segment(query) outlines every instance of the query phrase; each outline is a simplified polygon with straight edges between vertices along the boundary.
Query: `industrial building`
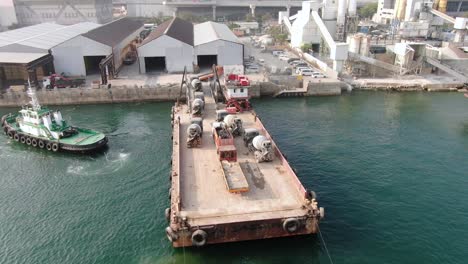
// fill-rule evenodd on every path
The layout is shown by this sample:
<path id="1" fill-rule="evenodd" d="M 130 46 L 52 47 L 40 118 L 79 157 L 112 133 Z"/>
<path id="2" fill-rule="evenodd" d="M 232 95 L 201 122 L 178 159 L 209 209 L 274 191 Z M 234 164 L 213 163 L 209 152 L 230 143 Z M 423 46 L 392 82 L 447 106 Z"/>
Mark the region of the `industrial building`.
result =
<path id="1" fill-rule="evenodd" d="M 214 64 L 223 65 L 239 65 L 243 64 L 243 58 L 244 46 L 227 26 L 222 24 L 211 22 L 207 22 L 196 25 L 178 18 L 174 18 L 163 23 L 154 30 L 141 44 L 138 48 L 138 54 L 141 74 L 155 71 L 182 72 L 186 66 L 189 72 L 193 71 L 194 67 L 209 67 Z"/>
<path id="2" fill-rule="evenodd" d="M 65 25 L 70 25 L 82 22 L 90 22 L 102 24 L 107 23 L 112 21 L 112 0 L 82 0 L 78 1 L 58 0 L 13 0 L 14 5 L 18 22 L 21 26 L 25 26 L 48 22 L 54 22 Z"/>
<path id="3" fill-rule="evenodd" d="M 70 76 L 83 76 L 91 74 L 101 74 L 104 83 L 108 77 L 112 78 L 120 68 L 124 57 L 129 50 L 136 50 L 135 41 L 143 27 L 143 23 L 128 18 L 124 18 L 104 25 L 88 22 L 78 23 L 70 26 L 66 26 L 53 23 L 45 23 L 0 33 L 0 86 L 5 86 L 24 83 L 28 79 L 33 83 L 52 73 L 63 73 Z"/>
<path id="4" fill-rule="evenodd" d="M 194 26 L 194 43 L 195 47 L 196 63 L 200 68 L 210 67 L 214 64 L 221 65 L 243 65 L 244 50 L 244 46 L 234 34 L 226 25 L 212 22 L 205 22 Z"/>
<path id="5" fill-rule="evenodd" d="M 193 24 L 178 18 L 174 18 L 163 23 L 156 28 L 141 44 L 138 48 L 138 52 L 140 67 L 140 72 L 143 73 L 157 71 L 182 72 L 186 66 L 188 71 L 193 71 L 194 51 L 194 37 Z"/>
<path id="6" fill-rule="evenodd" d="M 52 23 L 45 23 L 37 25 L 0 33 L 0 86 L 18 84 L 22 84 L 29 79 L 34 83 L 43 76 L 55 71 L 54 63 L 54 59 L 51 54 L 51 49 L 61 43 L 100 26 L 94 23 L 86 22 L 69 26 L 65 26 Z M 68 60 L 69 65 L 74 61 Z M 68 53 L 62 55 L 66 56 L 71 55 Z M 61 56 L 56 56 L 59 61 Z"/>
<path id="7" fill-rule="evenodd" d="M 106 74 L 114 75 L 122 65 L 122 62 L 127 52 L 134 48 L 133 44 L 143 27 L 142 22 L 127 18 L 123 18 L 107 24 L 97 27 L 65 41 L 52 48 L 51 52 L 54 57 L 54 63 L 56 71 L 60 73 L 64 72 L 68 75 L 82 76 L 101 73 L 101 69 L 100 64 L 104 59 L 109 58 L 105 60 L 107 68 Z"/>
<path id="8" fill-rule="evenodd" d="M 13 24 L 17 23 L 16 15 L 15 11 L 14 6 L 4 2 L 0 1 L 0 15 L 1 13 L 0 20 L 0 32 L 8 30 L 8 27 L 12 26 Z"/>

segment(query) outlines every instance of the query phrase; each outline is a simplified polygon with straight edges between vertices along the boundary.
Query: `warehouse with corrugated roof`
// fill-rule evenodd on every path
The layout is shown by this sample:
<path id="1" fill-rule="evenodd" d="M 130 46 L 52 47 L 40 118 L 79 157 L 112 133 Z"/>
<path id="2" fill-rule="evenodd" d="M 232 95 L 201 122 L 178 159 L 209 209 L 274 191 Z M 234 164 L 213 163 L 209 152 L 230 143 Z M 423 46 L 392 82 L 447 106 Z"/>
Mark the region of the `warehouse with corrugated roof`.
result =
<path id="1" fill-rule="evenodd" d="M 55 72 L 54 59 L 50 51 L 52 48 L 65 41 L 100 26 L 99 24 L 84 22 L 69 26 L 65 26 L 52 23 L 45 23 L 0 33 L 0 86 L 22 84 L 29 79 L 34 83 L 39 79 L 50 73 Z"/>
<path id="2" fill-rule="evenodd" d="M 174 18 L 159 25 L 141 44 L 137 49 L 141 73 L 146 73 L 166 71 L 171 73 L 182 72 L 185 66 L 189 72 L 193 71 L 194 67 L 205 68 L 210 67 L 214 64 L 221 65 L 243 65 L 243 58 L 244 46 L 240 41 L 226 25 L 212 22 L 207 22 L 195 25 L 191 23 L 178 18 Z"/>
<path id="3" fill-rule="evenodd" d="M 209 67 L 214 64 L 221 65 L 242 65 L 243 63 L 244 46 L 229 28 L 225 25 L 209 21 L 194 26 L 194 49 L 197 61 L 196 64 L 201 68 Z"/>
<path id="4" fill-rule="evenodd" d="M 176 72 L 182 72 L 186 66 L 188 71 L 193 71 L 194 51 L 194 37 L 193 24 L 178 18 L 174 18 L 164 22 L 151 32 L 138 48 L 138 53 L 141 73 L 148 73 L 161 71 Z"/>
<path id="5" fill-rule="evenodd" d="M 135 41 L 143 27 L 143 23 L 139 21 L 127 18 L 123 18 L 95 28 L 75 37 L 63 42 L 51 49 L 53 55 L 55 60 L 54 64 L 58 73 L 64 72 L 68 75 L 81 76 L 96 74 L 107 75 L 115 75 L 121 67 L 126 54 L 131 50 L 136 50 Z"/>

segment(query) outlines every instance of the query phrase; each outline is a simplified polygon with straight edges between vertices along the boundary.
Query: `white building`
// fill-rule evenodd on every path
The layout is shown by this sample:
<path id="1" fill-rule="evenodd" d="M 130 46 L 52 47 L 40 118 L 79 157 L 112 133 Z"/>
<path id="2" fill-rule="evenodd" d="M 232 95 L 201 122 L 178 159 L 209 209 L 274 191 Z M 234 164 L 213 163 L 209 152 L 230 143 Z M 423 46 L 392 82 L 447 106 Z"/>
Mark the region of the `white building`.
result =
<path id="1" fill-rule="evenodd" d="M 136 39 L 143 27 L 143 23 L 127 18 L 123 18 L 95 28 L 75 37 L 61 43 L 51 49 L 52 54 L 54 57 L 54 63 L 56 72 L 61 73 L 63 72 L 69 75 L 82 76 L 93 74 L 97 74 L 100 72 L 99 63 L 108 56 L 112 56 L 113 70 L 118 71 L 127 52 L 132 48 L 131 43 Z"/>
<path id="2" fill-rule="evenodd" d="M 291 24 L 291 45 L 294 47 L 301 47 L 304 43 L 308 43 L 319 44 L 321 40 L 321 37 L 319 29 L 315 22 L 312 20 L 311 13 L 312 10 L 319 10 L 320 4 L 317 0 L 316 2 L 308 1 L 304 1 L 302 4 L 302 8 L 296 15 L 292 17 L 294 20 Z"/>
<path id="3" fill-rule="evenodd" d="M 140 72 L 143 73 L 155 71 L 182 72 L 186 66 L 188 71 L 193 71 L 194 53 L 194 37 L 193 24 L 178 18 L 174 18 L 164 22 L 153 31 L 150 34 L 141 44 L 138 48 L 137 47 L 140 66 Z"/>
<path id="4" fill-rule="evenodd" d="M 140 73 L 155 71 L 182 72 L 186 66 L 189 72 L 193 71 L 195 65 L 203 68 L 210 67 L 214 64 L 221 65 L 243 65 L 244 46 L 234 34 L 226 25 L 212 22 L 207 22 L 196 25 L 178 18 L 174 18 L 163 23 L 154 30 L 142 43 L 138 48 L 138 54 L 140 66 Z"/>
<path id="5" fill-rule="evenodd" d="M 205 22 L 194 26 L 194 40 L 196 60 L 196 64 L 200 67 L 209 67 L 215 64 L 223 66 L 224 65 L 243 65 L 244 50 L 244 46 L 234 34 L 226 25 L 212 22 Z"/>
<path id="6" fill-rule="evenodd" d="M 0 0 L 0 32 L 2 31 L 6 31 L 10 25 L 17 23 L 17 21 L 14 6 L 10 5 L 4 5 Z"/>
<path id="7" fill-rule="evenodd" d="M 55 60 L 50 54 L 52 49 L 64 42 L 100 26 L 99 24 L 84 22 L 69 26 L 60 25 L 53 23 L 45 23 L 0 33 L 0 78 L 2 83 L 14 84 L 17 83 L 23 84 L 25 80 L 29 79 L 34 82 L 46 75 L 55 72 L 55 67 L 54 63 L 58 61 L 65 61 L 70 65 L 77 63 L 72 58 L 72 52 L 66 52 L 62 54 L 57 54 Z"/>
<path id="8" fill-rule="evenodd" d="M 164 5 L 162 0 L 127 0 L 125 2 L 127 10 L 127 15 L 131 17 L 157 17 L 161 15 L 164 16 L 172 16 L 174 10 L 166 5 Z"/>
<path id="9" fill-rule="evenodd" d="M 103 24 L 112 21 L 112 0 L 82 0 L 78 1 L 60 0 L 14 0 L 13 2 L 15 7 L 17 19 L 20 25 L 32 25 L 47 22 L 56 22 L 65 25 L 69 25 L 81 22 L 91 22 Z"/>

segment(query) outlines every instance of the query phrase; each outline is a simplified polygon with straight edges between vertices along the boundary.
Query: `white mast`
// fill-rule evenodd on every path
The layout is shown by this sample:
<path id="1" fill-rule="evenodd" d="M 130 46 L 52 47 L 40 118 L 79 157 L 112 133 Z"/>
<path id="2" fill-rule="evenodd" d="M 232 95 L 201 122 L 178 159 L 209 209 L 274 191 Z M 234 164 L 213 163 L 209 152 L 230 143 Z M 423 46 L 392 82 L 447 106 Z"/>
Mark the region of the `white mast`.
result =
<path id="1" fill-rule="evenodd" d="M 29 78 L 28 79 L 28 88 L 27 93 L 28 95 L 31 99 L 30 103 L 33 109 L 34 110 L 36 111 L 41 110 L 41 105 L 40 105 L 36 95 L 36 91 L 32 89 Z"/>

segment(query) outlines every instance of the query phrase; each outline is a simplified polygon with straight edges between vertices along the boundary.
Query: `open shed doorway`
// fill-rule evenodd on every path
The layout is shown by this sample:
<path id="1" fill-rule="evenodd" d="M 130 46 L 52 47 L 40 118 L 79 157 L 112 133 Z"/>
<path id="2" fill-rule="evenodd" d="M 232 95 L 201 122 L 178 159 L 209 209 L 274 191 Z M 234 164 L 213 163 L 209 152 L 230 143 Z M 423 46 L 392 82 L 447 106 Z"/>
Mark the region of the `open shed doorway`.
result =
<path id="1" fill-rule="evenodd" d="M 165 57 L 146 57 L 144 58 L 145 62 L 145 67 L 146 73 L 157 72 L 161 72 L 166 71 L 166 62 Z"/>
<path id="2" fill-rule="evenodd" d="M 198 55 L 197 57 L 198 63 L 198 65 L 201 70 L 206 69 L 211 69 L 211 68 L 215 63 L 217 66 L 217 55 Z"/>
<path id="3" fill-rule="evenodd" d="M 106 57 L 104 56 L 84 56 L 85 67 L 86 71 L 86 75 L 89 75 L 100 74 L 100 70 L 99 65 L 101 61 Z"/>

